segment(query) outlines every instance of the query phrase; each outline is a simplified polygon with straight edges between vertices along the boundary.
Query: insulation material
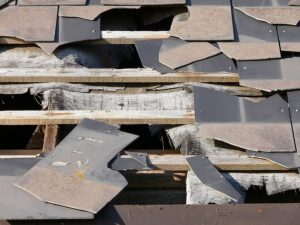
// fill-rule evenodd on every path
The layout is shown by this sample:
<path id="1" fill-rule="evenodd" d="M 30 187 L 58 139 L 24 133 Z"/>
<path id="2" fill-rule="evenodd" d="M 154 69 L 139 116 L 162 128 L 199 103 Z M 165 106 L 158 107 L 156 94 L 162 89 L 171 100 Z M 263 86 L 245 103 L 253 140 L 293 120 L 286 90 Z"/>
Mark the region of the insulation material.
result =
<path id="1" fill-rule="evenodd" d="M 136 94 L 120 94 L 116 93 L 110 94 L 111 93 L 100 94 L 88 94 L 73 92 L 65 91 L 61 91 L 60 106 L 60 110 L 106 110 L 139 111 L 150 110 L 148 111 L 158 110 L 189 111 L 193 110 L 193 93 L 190 93 L 185 90 L 178 90 L 178 91 L 162 93 L 154 92 L 156 93 Z M 50 95 L 49 97 L 46 93 L 44 96 L 45 106 L 49 100 Z"/>
<path id="2" fill-rule="evenodd" d="M 119 68 L 121 63 L 124 61 L 130 61 L 133 50 L 132 46 L 108 45 L 85 45 L 87 46 L 80 45 L 74 46 L 70 45 L 59 48 L 53 55 L 47 55 L 44 51 L 37 47 L 25 47 L 3 46 L 0 47 L 0 67 L 3 68 L 80 68 L 84 67 L 91 68 Z"/>
<path id="3" fill-rule="evenodd" d="M 126 88 L 123 86 L 93 86 L 80 84 L 62 83 L 36 83 L 32 84 L 16 84 L 0 85 L 0 94 L 14 95 L 15 94 L 24 94 L 28 92 L 32 95 L 35 95 L 53 89 L 64 90 L 74 92 L 84 93 L 88 93 L 92 91 L 117 92 L 116 91 L 124 90 Z"/>
<path id="4" fill-rule="evenodd" d="M 234 40 L 231 10 L 230 0 L 223 5 L 210 5 L 209 1 L 204 1 L 204 3 L 196 4 L 192 0 L 192 6 L 188 6 L 188 13 L 180 14 L 174 17 L 169 33 L 173 36 L 178 37 L 184 40 L 202 41 L 223 40 Z"/>
<path id="5" fill-rule="evenodd" d="M 233 185 L 241 190 L 247 190 L 252 186 L 256 186 L 265 187 L 268 195 L 278 194 L 286 191 L 300 189 L 300 178 L 299 174 L 295 173 L 223 173 L 223 176 Z M 207 204 L 211 203 L 218 204 L 225 204 L 232 203 L 232 200 L 225 195 L 221 193 L 216 191 L 200 182 L 196 175 L 191 171 L 189 171 L 187 177 L 186 185 L 187 191 L 187 199 L 186 204 Z"/>
<path id="6" fill-rule="evenodd" d="M 257 60 L 275 58 L 280 58 L 281 56 L 276 28 L 275 26 L 256 20 L 248 16 L 236 9 L 234 9 L 235 22 L 236 30 L 236 37 L 235 42 L 218 42 L 221 51 L 229 57 L 233 58 L 237 60 Z"/>
<path id="7" fill-rule="evenodd" d="M 40 6 L 32 7 L 25 7 L 9 6 L 0 10 L 0 36 L 5 36 L 16 37 L 26 41 L 30 41 L 34 42 L 41 41 L 54 41 L 55 37 L 56 26 L 58 7 L 53 6 L 45 7 L 38 7 Z"/>
<path id="8" fill-rule="evenodd" d="M 191 169 L 201 182 L 207 186 L 208 186 L 221 193 L 224 194 L 230 198 L 236 203 L 238 203 L 243 202 L 243 198 L 241 193 L 229 182 L 228 181 L 214 166 L 206 156 L 202 154 L 197 155 L 192 157 L 188 157 L 186 160 L 188 163 Z"/>
<path id="9" fill-rule="evenodd" d="M 167 129 L 166 131 L 171 145 L 176 149 L 180 150 L 182 154 L 196 154 L 200 153 L 204 154 L 208 156 L 220 155 L 220 157 L 223 155 L 236 155 L 241 153 L 238 148 L 231 146 L 226 145 L 222 143 L 219 143 L 212 139 L 206 138 L 197 137 L 197 129 L 195 124 L 189 124 Z"/>

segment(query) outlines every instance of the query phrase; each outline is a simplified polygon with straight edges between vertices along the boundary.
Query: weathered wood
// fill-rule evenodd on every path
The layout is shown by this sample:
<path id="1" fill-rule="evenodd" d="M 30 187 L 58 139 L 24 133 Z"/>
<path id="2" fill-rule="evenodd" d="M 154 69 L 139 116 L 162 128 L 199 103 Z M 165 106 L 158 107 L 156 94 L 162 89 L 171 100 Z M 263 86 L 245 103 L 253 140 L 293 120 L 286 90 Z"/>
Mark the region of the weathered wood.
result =
<path id="1" fill-rule="evenodd" d="M 170 36 L 167 31 L 102 31 L 101 34 L 101 38 L 100 40 L 92 41 L 80 42 L 82 43 L 99 44 L 133 44 L 136 42 L 134 41 L 143 40 L 162 39 L 166 39 Z M 0 44 L 32 44 L 32 42 L 26 42 L 16 38 L 5 37 L 1 37 L 0 40 Z"/>
<path id="2" fill-rule="evenodd" d="M 58 131 L 59 128 L 58 125 L 46 125 L 45 128 L 44 132 L 43 145 L 43 153 L 47 153 L 54 149 L 56 145 L 57 141 Z M 48 110 L 58 110 L 60 106 L 60 103 L 62 98 L 61 93 L 60 91 L 52 90 L 51 90 L 49 94 L 48 106 Z"/>
<path id="3" fill-rule="evenodd" d="M 50 69 L 38 68 L 34 69 L 18 68 L 0 68 L 0 83 L 32 83 L 55 82 L 84 83 L 115 83 L 119 82 L 126 83 L 168 83 L 191 82 L 223 83 L 235 83 L 239 82 L 239 78 L 238 74 L 232 73 L 195 73 L 183 72 L 163 74 L 151 69 L 82 69 L 62 68 Z"/>
<path id="4" fill-rule="evenodd" d="M 44 135 L 43 150 L 41 150 L 45 153 L 46 153 L 54 149 L 56 145 L 58 132 L 58 125 L 46 125 L 45 128 Z"/>
<path id="5" fill-rule="evenodd" d="M 153 112 L 149 111 L 106 111 L 74 110 L 66 111 L 68 110 L 61 110 L 59 111 L 0 111 L 0 125 L 46 125 L 53 124 L 51 125 L 60 124 L 78 124 L 82 119 L 87 118 L 101 121 L 112 124 L 175 124 L 194 124 L 194 113 L 190 112 L 165 110 L 161 110 Z"/>
<path id="6" fill-rule="evenodd" d="M 240 154 L 228 155 L 229 154 L 219 155 L 210 155 L 208 156 L 212 163 L 219 169 L 225 171 L 277 171 L 288 172 L 289 170 L 274 163 L 273 162 L 261 159 L 251 158 L 246 155 L 241 151 Z M 155 150 L 138 150 L 138 152 L 143 152 L 148 153 L 149 157 L 149 164 L 154 171 L 148 171 L 145 173 L 154 173 L 157 171 L 179 171 L 184 172 L 189 170 L 189 166 L 185 158 L 192 156 L 178 154 L 174 154 L 174 150 L 165 150 L 161 151 Z M 0 158 L 20 158 L 24 157 L 28 158 L 32 158 L 41 153 L 41 150 L 0 150 Z M 124 158 L 129 157 L 125 155 Z"/>

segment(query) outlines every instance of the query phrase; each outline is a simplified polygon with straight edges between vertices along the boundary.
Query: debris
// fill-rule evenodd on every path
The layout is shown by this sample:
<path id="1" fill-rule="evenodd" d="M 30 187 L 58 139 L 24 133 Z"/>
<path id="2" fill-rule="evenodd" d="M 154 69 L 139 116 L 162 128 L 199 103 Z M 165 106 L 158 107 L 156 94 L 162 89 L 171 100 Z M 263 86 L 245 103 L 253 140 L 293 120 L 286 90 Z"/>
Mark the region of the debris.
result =
<path id="1" fill-rule="evenodd" d="M 19 179 L 16 183 L 16 185 L 41 200 L 50 203 L 80 210 L 96 213 L 101 209 L 127 185 L 127 182 L 121 174 L 108 168 L 108 162 L 120 151 L 137 138 L 137 136 L 119 131 L 116 127 L 92 120 L 84 119 L 53 151 L 55 157 L 47 156 Z M 78 166 L 56 167 L 48 167 L 49 163 L 67 160 L 72 164 L 77 165 L 78 161 L 85 162 L 82 167 L 83 171 L 78 171 Z M 92 139 L 99 140 L 105 140 L 100 144 L 97 142 L 84 139 L 77 139 L 84 134 Z M 80 154 L 73 154 L 74 149 L 79 149 L 84 153 Z M 106 132 L 109 128 L 110 134 Z M 90 166 L 84 167 L 87 163 Z M 89 160 L 85 161 L 88 156 Z"/>

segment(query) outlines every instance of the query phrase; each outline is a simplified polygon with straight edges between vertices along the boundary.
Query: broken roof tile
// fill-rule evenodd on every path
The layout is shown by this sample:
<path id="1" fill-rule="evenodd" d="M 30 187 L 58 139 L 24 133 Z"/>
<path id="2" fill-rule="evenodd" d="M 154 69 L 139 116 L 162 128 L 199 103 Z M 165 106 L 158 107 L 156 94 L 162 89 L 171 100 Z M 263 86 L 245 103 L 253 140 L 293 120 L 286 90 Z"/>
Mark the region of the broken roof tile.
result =
<path id="1" fill-rule="evenodd" d="M 188 13 L 183 13 L 178 15 L 174 17 L 169 33 L 173 36 L 178 37 L 184 40 L 202 41 L 225 40 L 234 40 L 233 29 L 231 9 L 231 5 L 230 1 L 222 0 L 216 0 L 213 2 L 205 0 L 206 1 L 192 0 L 192 5 L 187 7 L 188 9 Z"/>
<path id="2" fill-rule="evenodd" d="M 300 154 L 300 99 L 300 92 L 298 89 L 297 91 L 289 92 L 287 93 L 289 105 L 290 107 L 291 120 L 294 134 L 295 140 L 295 142 L 298 158 Z"/>
<path id="3" fill-rule="evenodd" d="M 16 37 L 26 41 L 31 41 L 35 42 L 40 41 L 54 41 L 55 37 L 56 24 L 57 18 L 58 7 L 54 6 L 45 7 L 39 6 L 31 7 L 27 7 L 9 6 L 0 10 L 0 36 L 5 36 Z"/>
<path id="4" fill-rule="evenodd" d="M 246 99 L 204 88 L 198 87 L 194 87 L 196 121 L 198 125 L 198 131 L 197 135 L 200 137 L 209 138 L 225 142 L 230 144 L 247 150 L 269 152 L 295 152 L 295 148 L 293 134 L 291 127 L 288 103 L 282 97 L 277 94 L 270 97 L 260 102 L 256 103 Z"/>
<path id="5" fill-rule="evenodd" d="M 288 0 L 271 0 L 267 1 L 263 0 L 257 0 L 253 1 L 245 0 L 234 0 L 233 4 L 235 8 L 252 17 L 258 20 L 273 24 L 295 25 L 299 22 L 300 18 L 300 7 L 293 7 L 288 5 Z"/>
<path id="6" fill-rule="evenodd" d="M 76 126 L 66 138 L 47 156 L 21 177 L 16 183 L 17 186 L 43 201 L 75 209 L 96 213 L 101 209 L 121 191 L 128 183 L 121 174 L 108 168 L 108 164 L 115 156 L 118 153 L 137 138 L 137 136 L 119 131 L 117 127 L 88 119 L 84 119 L 80 124 Z M 54 162 L 66 162 L 65 166 L 56 167 Z"/>
<path id="7" fill-rule="evenodd" d="M 236 42 L 218 42 L 221 51 L 229 57 L 233 58 L 237 60 L 256 60 L 276 58 L 280 58 L 281 56 L 276 28 L 275 26 L 254 19 L 246 15 L 238 10 L 234 9 L 235 20 L 236 28 Z"/>
<path id="8" fill-rule="evenodd" d="M 300 27 L 298 26 L 277 26 L 278 33 L 281 51 L 296 52 L 300 52 Z"/>
<path id="9" fill-rule="evenodd" d="M 271 60 L 249 61 L 241 61 L 237 62 L 238 71 L 240 76 L 240 85 L 251 87 L 267 91 L 287 90 L 296 89 L 300 89 L 300 77 L 299 73 L 300 63 L 300 57 L 290 57 L 292 58 L 277 59 Z"/>
<path id="10" fill-rule="evenodd" d="M 220 53 L 220 51 L 218 48 L 207 42 L 186 42 L 177 38 L 170 38 L 163 41 L 160 51 L 159 56 L 159 62 L 173 69 L 175 69 L 192 63 L 196 61 L 202 60 L 204 59 Z"/>

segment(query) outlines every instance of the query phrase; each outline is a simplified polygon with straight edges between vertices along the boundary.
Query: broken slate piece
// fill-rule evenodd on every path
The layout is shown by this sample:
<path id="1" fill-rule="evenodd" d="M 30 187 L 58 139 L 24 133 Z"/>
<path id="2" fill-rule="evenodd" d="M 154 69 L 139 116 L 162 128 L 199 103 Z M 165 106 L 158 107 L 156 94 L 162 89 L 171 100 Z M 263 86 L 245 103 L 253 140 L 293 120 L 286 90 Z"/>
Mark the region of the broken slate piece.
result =
<path id="1" fill-rule="evenodd" d="M 300 57 L 291 57 L 289 58 L 277 59 L 269 60 L 247 61 L 238 61 L 237 65 L 240 77 L 240 85 L 250 87 L 256 88 L 261 90 L 270 91 L 298 89 L 300 89 L 300 77 L 299 72 L 300 66 Z"/>
<path id="2" fill-rule="evenodd" d="M 287 153 L 275 153 L 259 152 L 247 151 L 247 155 L 253 158 L 258 158 L 268 160 L 275 163 L 288 169 L 296 169 L 300 167 L 300 156 L 295 153 L 285 152 Z"/>
<path id="3" fill-rule="evenodd" d="M 129 170 L 149 170 L 152 168 L 149 168 L 147 160 L 148 156 L 147 153 L 125 151 L 125 153 L 128 155 L 122 156 L 118 156 L 111 164 L 111 168 L 114 170 L 119 170 L 117 171 L 124 170 L 122 171 Z"/>
<path id="4" fill-rule="evenodd" d="M 43 159 L 17 181 L 16 185 L 42 201 L 75 209 L 96 213 L 100 210 L 118 194 L 128 183 L 121 174 L 108 168 L 108 164 L 115 156 L 119 152 L 136 139 L 136 135 L 122 132 L 116 127 L 88 119 L 84 119 L 79 125 L 75 127 L 67 137 L 55 148 L 53 152 Z M 55 162 L 69 162 L 66 166 L 57 167 L 51 165 Z"/>
<path id="5" fill-rule="evenodd" d="M 201 154 L 196 156 L 188 158 L 187 159 L 189 165 L 195 174 L 199 179 L 201 182 L 210 187 L 226 195 L 236 202 L 237 203 L 239 203 L 243 198 L 241 194 L 235 189 L 211 163 L 207 157 Z"/>
<path id="6" fill-rule="evenodd" d="M 249 150 L 255 151 L 272 152 L 295 152 L 294 140 L 292 131 L 288 104 L 280 95 L 276 94 L 266 99 L 259 102 L 253 102 L 247 99 L 216 91 L 205 88 L 198 87 L 194 87 L 195 105 L 195 110 L 196 122 L 198 126 L 197 136 L 205 138 L 210 138 L 228 143 L 235 146 Z"/>

